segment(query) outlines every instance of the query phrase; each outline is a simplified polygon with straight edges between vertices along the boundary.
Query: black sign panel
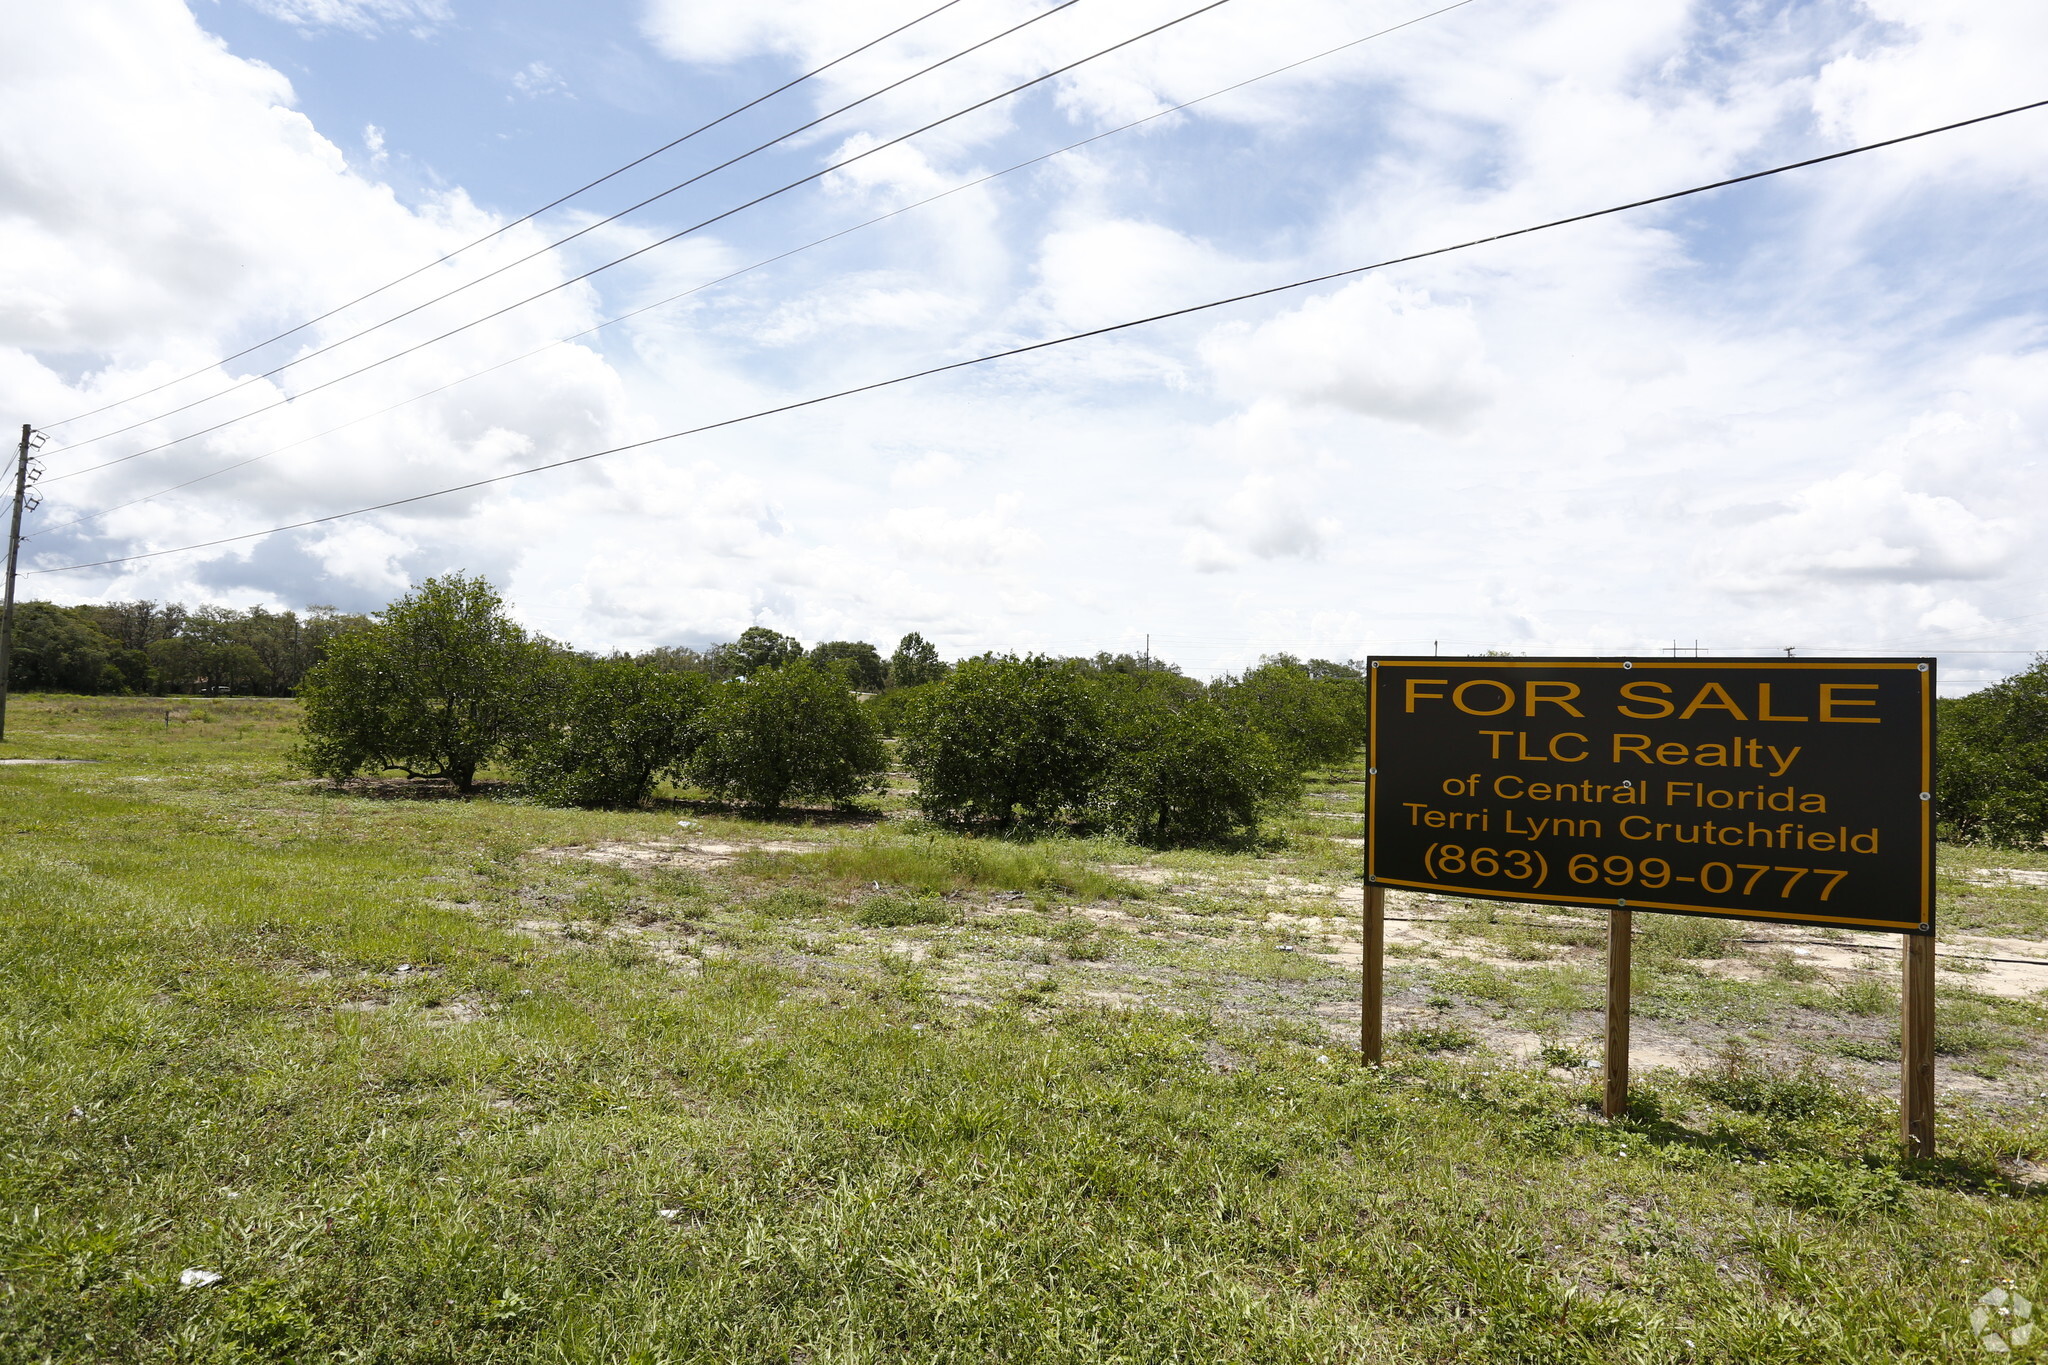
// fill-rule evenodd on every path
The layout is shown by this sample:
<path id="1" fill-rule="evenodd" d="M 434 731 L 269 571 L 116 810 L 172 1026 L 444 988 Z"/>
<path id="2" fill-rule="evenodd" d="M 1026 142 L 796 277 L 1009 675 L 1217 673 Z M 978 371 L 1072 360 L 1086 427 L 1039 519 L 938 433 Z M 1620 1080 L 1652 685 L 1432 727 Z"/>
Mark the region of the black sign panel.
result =
<path id="1" fill-rule="evenodd" d="M 1372 705 L 1366 834 L 1366 878 L 1373 884 L 1492 899 L 1623 908 L 1925 934 L 1934 926 L 1933 742 L 1935 671 L 1933 660 L 1383 658 L 1370 660 Z"/>

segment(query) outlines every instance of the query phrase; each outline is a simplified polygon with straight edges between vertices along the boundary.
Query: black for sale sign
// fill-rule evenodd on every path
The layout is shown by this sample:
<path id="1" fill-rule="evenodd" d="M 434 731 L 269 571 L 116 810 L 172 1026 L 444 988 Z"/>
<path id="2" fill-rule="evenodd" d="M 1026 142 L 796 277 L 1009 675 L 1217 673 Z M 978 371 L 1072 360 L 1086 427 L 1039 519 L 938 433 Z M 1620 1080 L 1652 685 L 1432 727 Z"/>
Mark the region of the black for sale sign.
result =
<path id="1" fill-rule="evenodd" d="M 1926 659 L 1515 659 L 1373 658 L 1365 870 L 1369 883 L 1471 897 L 1659 911 L 1924 934 L 1934 927 L 1934 661 Z"/>

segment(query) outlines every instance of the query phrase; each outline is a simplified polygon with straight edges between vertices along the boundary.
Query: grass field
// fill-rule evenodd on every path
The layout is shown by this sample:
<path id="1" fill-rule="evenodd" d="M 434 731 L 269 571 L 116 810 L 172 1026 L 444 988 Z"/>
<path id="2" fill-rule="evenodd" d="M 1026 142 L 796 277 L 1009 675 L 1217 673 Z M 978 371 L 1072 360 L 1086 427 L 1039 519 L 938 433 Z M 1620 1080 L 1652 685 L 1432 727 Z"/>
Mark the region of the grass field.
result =
<path id="1" fill-rule="evenodd" d="M 2048 1001 L 2008 959 L 2048 958 L 2047 857 L 1974 848 L 1945 851 L 1941 1160 L 1895 1159 L 1895 953 L 1889 941 L 1642 915 L 1636 985 L 1645 1067 L 1628 1122 L 1596 1119 L 1597 918 L 1400 897 L 1390 959 L 1394 1052 L 1378 1072 L 1356 1062 L 1359 774 L 1327 772 L 1263 852 L 1155 854 L 1109 841 L 967 841 L 906 818 L 899 774 L 887 819 L 739 820 L 688 798 L 635 814 L 546 810 L 505 789 L 468 802 L 329 790 L 289 770 L 290 702 L 16 698 L 1 756 L 90 759 L 80 766 L 0 766 L 0 1357 L 8 1361 L 1500 1361 L 1953 1362 L 1985 1357 L 1969 1314 L 2001 1286 L 2039 1300 L 2048 1262 Z"/>

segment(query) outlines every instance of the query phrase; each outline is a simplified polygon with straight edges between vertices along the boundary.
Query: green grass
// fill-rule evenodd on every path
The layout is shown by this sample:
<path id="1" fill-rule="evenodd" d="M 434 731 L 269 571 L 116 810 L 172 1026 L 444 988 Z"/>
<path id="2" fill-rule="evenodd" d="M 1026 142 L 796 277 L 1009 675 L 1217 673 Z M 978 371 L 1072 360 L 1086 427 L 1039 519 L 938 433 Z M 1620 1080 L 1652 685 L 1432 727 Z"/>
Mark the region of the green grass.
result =
<path id="1" fill-rule="evenodd" d="M 742 862 L 747 874 L 763 879 L 791 879 L 832 885 L 845 890 L 876 883 L 936 894 L 969 890 L 1005 890 L 1083 900 L 1143 897 L 1143 888 L 1060 855 L 1057 844 L 1012 843 L 996 840 L 975 840 L 929 832 L 915 838 L 872 837 L 810 853 L 750 853 Z"/>
<path id="2" fill-rule="evenodd" d="M 1497 1056 L 1454 1011 L 1461 999 L 1538 1014 L 1582 1011 L 1599 980 L 1587 963 L 1417 964 L 1445 1001 L 1378 1072 L 1363 1071 L 1317 1013 L 1355 988 L 1320 957 L 1315 929 L 1271 920 L 1267 878 L 1315 871 L 1288 851 L 1147 858 L 1118 845 L 980 843 L 915 830 L 823 831 L 828 848 L 707 868 L 617 869 L 555 851 L 673 838 L 674 812 L 580 813 L 502 801 L 380 801 L 297 785 L 281 760 L 289 703 L 226 703 L 166 732 L 137 702 L 17 702 L 6 757 L 68 749 L 100 766 L 0 770 L 0 1359 L 30 1361 L 1124 1361 L 1873 1362 L 1977 1359 L 1967 1311 L 1994 1284 L 2048 1292 L 2048 1203 L 2000 1164 L 2048 1155 L 2043 1111 L 1945 1106 L 1940 1163 L 1898 1164 L 1887 1100 L 1737 1048 L 1694 1077 L 1648 1076 L 1629 1123 L 1600 1124 L 1589 1077 Z M 2038 1006 L 1944 992 L 1946 1017 L 2006 1050 L 2040 1027 Z M 1706 989 L 1676 946 L 1644 989 Z M 705 819 L 714 839 L 789 839 L 788 826 Z M 1150 983 L 1161 1007 L 1106 1008 L 1090 992 Z M 1833 999 L 1818 983 L 1768 980 L 1767 990 Z"/>

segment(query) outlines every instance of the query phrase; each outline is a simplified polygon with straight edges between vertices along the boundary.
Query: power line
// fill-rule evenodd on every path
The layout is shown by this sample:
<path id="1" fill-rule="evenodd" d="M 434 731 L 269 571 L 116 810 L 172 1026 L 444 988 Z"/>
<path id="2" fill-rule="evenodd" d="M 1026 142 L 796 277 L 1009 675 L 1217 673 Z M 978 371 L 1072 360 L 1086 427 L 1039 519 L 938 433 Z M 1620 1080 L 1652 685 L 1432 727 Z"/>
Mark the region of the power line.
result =
<path id="1" fill-rule="evenodd" d="M 715 278 L 678 293 L 620 314 L 577 332 L 317 433 L 229 464 L 164 489 L 42 528 L 36 535 L 45 535 L 181 490 L 320 439 L 577 340 L 816 247 L 1031 166 L 1328 57 L 1465 6 L 1477 0 L 1456 0 L 1450 4 L 1335 46 L 990 173 L 978 177 Z M 138 458 L 208 433 L 198 432 L 125 458 Z M 60 477 L 71 477 L 93 472 L 98 466 Z M 296 400 L 283 400 L 249 417 Z"/>
<path id="2" fill-rule="evenodd" d="M 280 341 L 454 259 L 702 134 L 928 20 L 963 1 L 947 0 L 937 7 L 801 75 L 627 163 L 418 268 L 263 341 L 212 362 L 198 370 L 98 407 L 49 424 L 44 431 L 102 413 L 193 379 Z"/>
<path id="3" fill-rule="evenodd" d="M 925 133 L 1231 2 L 1227 0 L 1211 0 L 1197 9 L 1100 50 L 830 165 L 492 312 L 371 363 L 302 390 L 290 396 L 178 438 L 186 440 L 211 433 L 385 365 L 589 279 L 601 273 Z M 201 399 L 144 421 L 63 448 L 74 449 L 128 431 L 211 400 Z M 242 382 L 212 396 L 218 397 L 271 377 L 333 347 L 329 346 Z M 65 478 L 97 471 L 160 450 L 173 441 L 59 476 Z M 337 346 L 356 337 L 349 337 L 332 344 Z"/>
<path id="4" fill-rule="evenodd" d="M 2048 106 L 2046 99 L 1860 146 L 1491 235 L 1327 273 L 944 364 L 589 453 L 347 511 L 185 546 L 33 571 L 37 575 L 108 566 L 237 543 L 467 491 L 909 383 L 913 381 L 1283 293 L 1686 198 L 1856 156 Z"/>
<path id="5" fill-rule="evenodd" d="M 774 147 L 826 121 L 1081 2 L 1064 1 L 986 39 L 717 164 L 651 196 L 413 306 L 211 394 L 141 420 L 78 441 L 60 449 L 76 449 L 129 432 L 244 389 L 371 334 L 544 255 L 721 171 Z M 574 279 L 554 288 L 578 282 Z"/>

